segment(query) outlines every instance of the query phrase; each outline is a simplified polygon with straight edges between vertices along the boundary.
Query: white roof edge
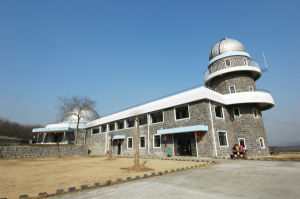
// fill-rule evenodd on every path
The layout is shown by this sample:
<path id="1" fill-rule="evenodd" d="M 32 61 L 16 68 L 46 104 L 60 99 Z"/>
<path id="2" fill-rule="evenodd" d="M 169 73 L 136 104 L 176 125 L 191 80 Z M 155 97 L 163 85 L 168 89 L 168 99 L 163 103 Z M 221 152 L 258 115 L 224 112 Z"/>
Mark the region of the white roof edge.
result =
<path id="1" fill-rule="evenodd" d="M 244 92 L 224 95 L 203 86 L 196 88 L 179 93 L 160 99 L 150 102 L 131 108 L 97 119 L 93 121 L 87 122 L 86 128 L 88 128 L 127 118 L 142 114 L 153 112 L 164 109 L 190 103 L 193 102 L 206 99 L 225 105 L 239 104 L 244 103 L 268 103 L 274 105 L 274 101 L 270 93 L 260 91 L 254 92 Z"/>
<path id="2" fill-rule="evenodd" d="M 224 103 L 223 95 L 214 91 L 203 86 L 201 86 L 196 88 L 186 91 L 179 93 L 160 99 L 130 108 L 104 117 L 88 122 L 86 128 L 96 126 L 118 120 L 127 118 L 132 117 L 139 114 L 143 114 L 160 110 L 196 101 L 204 99 L 209 99 L 220 103 Z"/>

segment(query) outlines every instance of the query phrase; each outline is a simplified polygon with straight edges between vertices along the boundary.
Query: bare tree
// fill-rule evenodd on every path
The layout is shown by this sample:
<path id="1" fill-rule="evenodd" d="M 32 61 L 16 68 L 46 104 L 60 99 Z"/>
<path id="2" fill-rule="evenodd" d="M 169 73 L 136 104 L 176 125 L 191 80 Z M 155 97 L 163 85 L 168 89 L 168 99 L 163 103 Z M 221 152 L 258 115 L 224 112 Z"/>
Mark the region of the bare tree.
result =
<path id="1" fill-rule="evenodd" d="M 59 103 L 57 108 L 59 112 L 58 116 L 60 121 L 64 121 L 67 118 L 71 116 L 75 116 L 76 118 L 76 130 L 74 134 L 75 140 L 74 139 L 75 144 L 77 143 L 78 131 L 79 127 L 79 123 L 81 119 L 88 119 L 89 115 L 85 114 L 84 113 L 85 110 L 89 110 L 93 111 L 97 114 L 98 118 L 99 116 L 95 110 L 96 102 L 90 98 L 86 96 L 82 96 L 76 95 L 70 98 L 68 97 L 58 97 L 58 99 Z"/>

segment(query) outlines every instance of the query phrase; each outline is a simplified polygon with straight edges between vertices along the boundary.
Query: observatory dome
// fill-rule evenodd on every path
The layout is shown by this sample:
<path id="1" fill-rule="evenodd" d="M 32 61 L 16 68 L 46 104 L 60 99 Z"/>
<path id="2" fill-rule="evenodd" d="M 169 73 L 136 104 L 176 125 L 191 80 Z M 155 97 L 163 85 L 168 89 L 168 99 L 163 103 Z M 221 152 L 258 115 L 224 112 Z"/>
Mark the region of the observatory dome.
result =
<path id="1" fill-rule="evenodd" d="M 81 122 L 85 123 L 99 118 L 99 116 L 97 112 L 95 110 L 91 109 L 86 109 L 88 110 L 82 110 L 81 115 L 82 115 L 82 119 L 81 117 L 80 121 Z M 76 114 L 72 114 L 74 115 L 70 115 L 64 118 L 63 121 L 68 122 L 77 122 L 77 118 Z M 76 108 L 74 111 L 75 112 L 77 112 Z"/>
<path id="2" fill-rule="evenodd" d="M 223 39 L 217 42 L 212 48 L 210 52 L 209 59 L 210 60 L 217 56 L 227 52 L 235 51 L 239 51 L 246 52 L 245 48 L 242 43 L 234 39 L 227 38 L 223 38 Z"/>

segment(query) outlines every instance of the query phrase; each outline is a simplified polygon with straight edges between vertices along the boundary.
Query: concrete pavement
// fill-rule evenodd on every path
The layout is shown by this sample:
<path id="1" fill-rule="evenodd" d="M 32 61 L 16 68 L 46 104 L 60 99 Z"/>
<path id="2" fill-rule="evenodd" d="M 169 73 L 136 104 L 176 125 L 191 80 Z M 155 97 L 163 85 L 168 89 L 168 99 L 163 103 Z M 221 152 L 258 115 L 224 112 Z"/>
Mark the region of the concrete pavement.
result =
<path id="1" fill-rule="evenodd" d="M 90 191 L 54 197 L 56 199 L 76 199 L 83 198 L 87 199 L 110 198 L 128 198 L 132 199 L 149 198 L 171 198 L 175 199 L 184 198 L 205 198 L 209 199 L 232 198 L 244 199 L 249 198 L 299 198 L 300 194 L 300 162 L 255 161 L 233 160 L 224 160 L 222 164 L 209 167 L 185 171 L 167 175 L 112 186 Z"/>

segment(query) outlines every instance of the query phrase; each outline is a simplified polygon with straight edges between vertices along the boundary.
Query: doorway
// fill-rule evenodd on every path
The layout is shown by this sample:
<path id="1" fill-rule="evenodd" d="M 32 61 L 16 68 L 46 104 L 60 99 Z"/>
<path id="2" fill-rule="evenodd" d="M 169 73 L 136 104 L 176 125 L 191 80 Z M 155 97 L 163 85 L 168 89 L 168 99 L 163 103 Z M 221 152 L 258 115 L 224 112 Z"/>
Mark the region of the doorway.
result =
<path id="1" fill-rule="evenodd" d="M 195 140 L 194 135 L 193 133 L 177 133 L 179 134 L 174 134 L 174 151 L 176 156 L 197 156 L 196 153 L 196 144 Z"/>
<path id="2" fill-rule="evenodd" d="M 121 143 L 118 143 L 118 155 L 121 155 Z"/>

